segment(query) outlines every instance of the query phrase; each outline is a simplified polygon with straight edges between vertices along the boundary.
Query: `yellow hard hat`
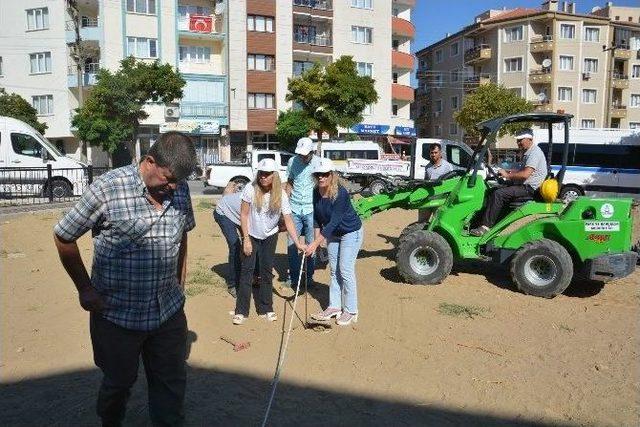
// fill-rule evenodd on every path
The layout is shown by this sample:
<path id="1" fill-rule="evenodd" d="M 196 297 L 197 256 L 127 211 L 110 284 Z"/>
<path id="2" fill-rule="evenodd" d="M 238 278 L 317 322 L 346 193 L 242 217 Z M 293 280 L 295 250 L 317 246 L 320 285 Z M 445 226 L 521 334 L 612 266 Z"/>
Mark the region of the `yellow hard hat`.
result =
<path id="1" fill-rule="evenodd" d="M 559 193 L 559 185 L 557 180 L 553 178 L 546 178 L 543 182 L 540 188 L 540 193 L 544 201 L 548 203 L 555 201 Z"/>

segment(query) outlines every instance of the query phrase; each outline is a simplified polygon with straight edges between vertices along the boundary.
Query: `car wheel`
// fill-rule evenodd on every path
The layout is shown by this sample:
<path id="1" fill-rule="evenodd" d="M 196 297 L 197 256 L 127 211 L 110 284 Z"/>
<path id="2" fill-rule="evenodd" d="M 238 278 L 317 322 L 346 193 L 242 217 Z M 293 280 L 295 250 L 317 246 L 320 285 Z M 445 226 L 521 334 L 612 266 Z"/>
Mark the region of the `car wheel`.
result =
<path id="1" fill-rule="evenodd" d="M 563 202 L 568 203 L 573 201 L 579 197 L 584 195 L 584 191 L 580 187 L 573 185 L 566 185 L 568 186 L 563 186 L 560 192 L 559 197 Z"/>
<path id="2" fill-rule="evenodd" d="M 386 186 L 384 182 L 380 180 L 374 180 L 369 186 L 369 190 L 372 195 L 377 195 L 382 193 L 386 191 Z"/>
<path id="3" fill-rule="evenodd" d="M 523 245 L 516 253 L 511 262 L 511 275 L 518 289 L 525 294 L 549 298 L 553 297 L 564 292 L 571 282 L 573 275 L 573 264 L 572 259 L 567 250 L 557 242 L 547 239 L 543 239 Z"/>
<path id="4" fill-rule="evenodd" d="M 47 187 L 45 193 L 45 197 L 49 197 L 49 192 L 50 190 L 54 199 L 59 199 L 72 196 L 72 189 L 69 183 L 63 180 L 59 179 L 54 179 Z"/>
<path id="5" fill-rule="evenodd" d="M 407 282 L 411 284 L 433 285 L 441 283 L 450 273 L 453 265 L 453 254 L 450 246 L 446 240 L 437 233 L 429 231 L 415 231 L 410 234 L 400 243 L 396 259 L 398 271 L 401 277 Z"/>

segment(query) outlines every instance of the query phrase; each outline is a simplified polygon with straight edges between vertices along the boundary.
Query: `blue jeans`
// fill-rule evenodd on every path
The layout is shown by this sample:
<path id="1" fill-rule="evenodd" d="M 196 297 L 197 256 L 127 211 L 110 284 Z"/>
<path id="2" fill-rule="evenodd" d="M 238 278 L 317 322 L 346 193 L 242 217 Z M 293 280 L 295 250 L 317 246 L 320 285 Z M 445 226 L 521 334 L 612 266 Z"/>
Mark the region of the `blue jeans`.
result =
<path id="1" fill-rule="evenodd" d="M 363 241 L 363 228 L 358 230 L 344 235 L 340 237 L 333 237 L 328 240 L 327 248 L 330 268 L 330 275 L 331 279 L 329 301 L 329 308 L 336 308 L 354 314 L 358 314 L 357 299 L 357 288 L 355 268 L 355 262 Z"/>
<path id="2" fill-rule="evenodd" d="M 216 222 L 219 225 L 227 243 L 229 251 L 228 258 L 228 266 L 229 270 L 226 278 L 227 286 L 230 288 L 238 288 L 240 273 L 241 263 L 240 259 L 241 243 L 239 232 L 240 227 L 234 223 L 225 216 L 214 211 L 213 215 Z"/>
<path id="3" fill-rule="evenodd" d="M 314 238 L 314 226 L 313 213 L 305 214 L 307 215 L 292 213 L 291 217 L 297 232 L 298 236 L 304 235 L 306 244 L 313 242 Z M 292 289 L 296 290 L 300 273 L 301 256 L 298 252 L 298 250 L 293 241 L 288 236 L 288 256 L 290 273 L 289 274 Z M 315 257 L 309 257 L 306 262 L 307 274 L 307 281 L 310 285 L 312 283 L 315 266 Z"/>

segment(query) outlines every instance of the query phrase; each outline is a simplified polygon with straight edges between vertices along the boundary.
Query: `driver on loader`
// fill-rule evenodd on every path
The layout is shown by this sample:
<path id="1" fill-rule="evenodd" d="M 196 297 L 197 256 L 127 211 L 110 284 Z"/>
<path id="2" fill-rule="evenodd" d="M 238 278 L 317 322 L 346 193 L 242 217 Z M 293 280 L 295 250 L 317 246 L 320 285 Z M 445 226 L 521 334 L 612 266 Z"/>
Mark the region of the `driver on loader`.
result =
<path id="1" fill-rule="evenodd" d="M 470 234 L 474 236 L 483 236 L 497 221 L 498 217 L 504 206 L 516 199 L 527 198 L 532 198 L 547 176 L 547 163 L 543 151 L 533 142 L 533 131 L 529 129 L 523 129 L 516 136 L 516 141 L 519 148 L 524 151 L 523 162 L 524 167 L 519 170 L 499 170 L 499 175 L 515 183 L 499 188 L 491 192 L 484 211 L 480 226 L 470 230 Z"/>

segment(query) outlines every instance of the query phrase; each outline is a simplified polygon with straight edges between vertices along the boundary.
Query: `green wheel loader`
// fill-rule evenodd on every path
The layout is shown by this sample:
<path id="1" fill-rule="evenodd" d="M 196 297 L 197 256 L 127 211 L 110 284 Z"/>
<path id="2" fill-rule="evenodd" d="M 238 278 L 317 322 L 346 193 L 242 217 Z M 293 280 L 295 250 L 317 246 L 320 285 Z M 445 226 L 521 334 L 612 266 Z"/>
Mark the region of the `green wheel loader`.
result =
<path id="1" fill-rule="evenodd" d="M 413 284 L 438 284 L 445 280 L 451 271 L 454 260 L 485 260 L 509 265 L 512 278 L 519 290 L 527 294 L 543 297 L 553 297 L 565 291 L 575 275 L 591 280 L 605 282 L 630 275 L 635 270 L 638 254 L 631 249 L 640 239 L 640 209 L 631 198 L 600 198 L 580 197 L 566 204 L 557 199 L 547 202 L 538 196 L 513 201 L 491 230 L 479 237 L 470 235 L 469 230 L 475 226 L 481 215 L 489 190 L 506 184 L 499 174 L 484 160 L 490 148 L 494 147 L 498 132 L 502 126 L 515 123 L 536 123 L 549 128 L 548 165 L 553 152 L 561 155 L 562 165 L 555 177 L 548 169 L 548 178 L 556 179 L 560 187 L 565 173 L 568 155 L 570 115 L 550 113 L 527 113 L 489 120 L 476 125 L 482 134 L 467 171 L 454 171 L 435 181 L 406 179 L 400 184 L 389 185 L 384 193 L 354 201 L 354 205 L 361 218 L 365 219 L 376 213 L 393 208 L 414 209 L 430 209 L 434 211 L 429 224 L 418 225 L 414 224 L 405 229 L 398 245 L 396 262 L 400 276 L 407 282 Z M 564 124 L 564 143 L 552 143 L 553 124 Z"/>

